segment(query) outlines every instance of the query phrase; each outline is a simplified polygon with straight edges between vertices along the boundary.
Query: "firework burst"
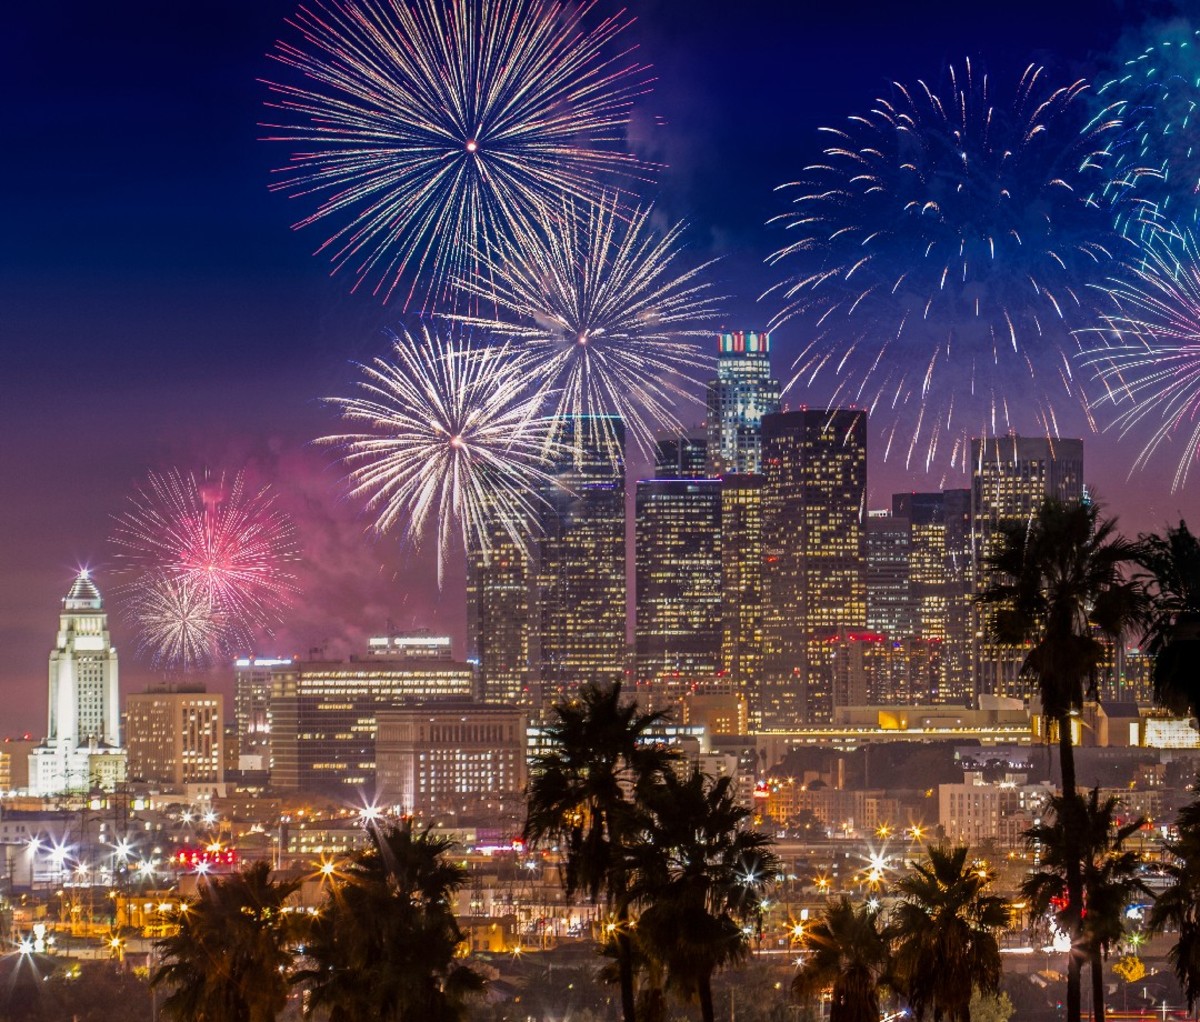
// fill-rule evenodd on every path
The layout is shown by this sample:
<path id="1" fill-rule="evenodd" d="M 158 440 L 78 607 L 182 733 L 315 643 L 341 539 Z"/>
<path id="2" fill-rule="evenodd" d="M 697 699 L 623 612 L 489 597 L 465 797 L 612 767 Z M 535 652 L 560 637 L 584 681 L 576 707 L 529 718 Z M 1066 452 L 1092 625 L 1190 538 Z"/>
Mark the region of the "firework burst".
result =
<path id="1" fill-rule="evenodd" d="M 806 332 L 792 384 L 811 385 L 823 374 L 834 376 L 832 402 L 865 406 L 885 423 L 885 456 L 902 451 L 906 465 L 922 461 L 928 470 L 940 453 L 962 469 L 969 460 L 969 439 L 1034 425 L 1016 421 L 1017 405 L 1036 409 L 1038 429 L 1058 434 L 1056 404 L 1066 399 L 1079 408 L 1086 403 L 1072 372 L 1070 330 L 1089 310 L 1088 282 L 1102 278 L 1117 243 L 1108 215 L 1089 195 L 1104 178 L 1105 144 L 1118 126 L 1112 116 L 1091 117 L 1083 100 L 1084 82 L 1053 88 L 1042 68 L 1028 67 L 1009 106 L 997 103 L 991 82 L 966 64 L 965 74 L 950 68 L 948 93 L 940 94 L 921 81 L 915 90 L 896 84 L 891 95 L 841 129 L 824 129 L 832 139 L 823 161 L 806 169 L 804 179 L 783 187 L 797 192 L 792 211 L 779 218 L 795 237 L 769 260 L 799 271 L 768 293 L 784 299 L 774 327 L 794 317 Z"/>
<path id="2" fill-rule="evenodd" d="M 1134 461 L 1133 470 L 1141 469 L 1164 447 L 1179 452 L 1172 487 L 1175 491 L 1186 484 L 1190 469 L 1200 458 L 1200 248 L 1191 232 L 1159 230 L 1147 236 L 1137 267 L 1126 275 L 1111 280 L 1103 289 L 1111 298 L 1114 309 L 1102 315 L 1103 325 L 1080 332 L 1087 352 L 1083 360 L 1094 368 L 1106 388 L 1096 407 L 1112 412 L 1111 426 L 1123 436 L 1151 424 L 1154 431 Z"/>
<path id="3" fill-rule="evenodd" d="M 357 431 L 325 437 L 322 442 L 336 445 L 350 472 L 352 494 L 363 498 L 374 513 L 376 530 L 385 532 L 399 526 L 408 540 L 418 545 L 432 521 L 437 531 L 439 583 L 456 531 L 467 549 L 487 548 L 492 526 L 498 525 L 524 550 L 546 487 L 555 483 L 544 467 L 547 459 L 547 424 L 539 415 L 546 393 L 533 385 L 530 360 L 506 345 L 473 346 L 465 340 L 440 335 L 426 328 L 415 334 L 404 332 L 393 335 L 392 357 L 360 366 L 359 392 L 355 397 L 330 399 L 344 421 Z"/>
<path id="4" fill-rule="evenodd" d="M 542 222 L 536 236 L 501 243 L 492 255 L 484 255 L 482 273 L 462 286 L 497 309 L 495 318 L 459 317 L 516 342 L 534 358 L 540 377 L 551 382 L 559 394 L 551 415 L 561 435 L 567 418 L 585 417 L 600 424 L 619 414 L 641 449 L 652 451 L 655 429 L 682 429 L 672 409 L 679 400 L 695 399 L 687 387 L 696 383 L 696 370 L 709 364 L 693 339 L 709 333 L 718 300 L 700 276 L 710 263 L 686 271 L 678 266 L 682 223 L 659 235 L 651 229 L 649 206 L 623 215 L 612 196 L 581 211 L 569 201 Z"/>
<path id="5" fill-rule="evenodd" d="M 172 666 L 185 670 L 209 667 L 220 654 L 229 652 L 226 635 L 204 591 L 185 577 L 161 574 L 150 576 L 141 581 L 130 607 L 130 615 L 140 634 L 139 651 L 147 654 L 154 666 Z"/>
<path id="6" fill-rule="evenodd" d="M 115 518 L 112 540 L 120 555 L 119 568 L 134 577 L 123 588 L 140 620 L 143 602 L 152 607 L 160 629 L 173 614 L 180 629 L 213 630 L 221 650 L 249 644 L 255 631 L 273 626 L 296 593 L 296 578 L 288 566 L 297 556 L 295 532 L 291 519 L 277 507 L 275 495 L 268 487 L 248 489 L 243 475 L 195 475 L 174 470 L 164 473 L 151 473 L 131 498 L 128 508 Z M 210 622 L 202 628 L 200 618 L 205 609 Z"/>
<path id="7" fill-rule="evenodd" d="M 1156 228 L 1170 230 L 1172 222 L 1195 229 L 1200 213 L 1200 146 L 1194 139 L 1200 118 L 1200 31 L 1180 33 L 1151 46 L 1123 65 L 1118 74 L 1096 90 L 1101 103 L 1122 121 L 1122 129 L 1106 147 L 1112 155 L 1112 174 L 1102 194 L 1104 200 L 1115 203 L 1117 229 L 1127 236 L 1140 238 Z"/>
<path id="8" fill-rule="evenodd" d="M 266 125 L 269 140 L 291 144 L 294 154 L 272 188 L 319 203 L 296 227 L 325 222 L 335 229 L 318 250 L 387 300 L 400 287 L 405 301 L 447 299 L 449 279 L 466 271 L 472 254 L 496 239 L 535 223 L 549 199 L 598 196 L 601 177 L 644 175 L 647 168 L 621 149 L 632 101 L 648 89 L 647 68 L 630 60 L 629 51 L 608 55 L 627 23 L 614 18 L 586 28 L 592 3 L 573 6 L 541 0 L 316 0 L 288 21 L 301 37 L 299 43 L 278 42 L 272 57 L 301 76 L 298 84 L 270 83 L 270 107 L 283 112 L 283 123 Z"/>

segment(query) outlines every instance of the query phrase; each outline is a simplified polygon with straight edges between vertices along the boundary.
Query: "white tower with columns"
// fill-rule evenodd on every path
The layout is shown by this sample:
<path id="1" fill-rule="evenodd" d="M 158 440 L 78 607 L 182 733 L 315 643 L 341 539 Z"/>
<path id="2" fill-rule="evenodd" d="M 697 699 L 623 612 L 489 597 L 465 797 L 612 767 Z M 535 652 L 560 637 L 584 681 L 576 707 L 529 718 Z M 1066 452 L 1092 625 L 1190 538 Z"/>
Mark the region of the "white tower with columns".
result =
<path id="1" fill-rule="evenodd" d="M 41 795 L 88 791 L 95 788 L 110 790 L 124 780 L 126 756 L 120 741 L 117 652 L 112 643 L 101 595 L 87 570 L 80 571 L 63 602 L 56 642 L 49 655 L 49 714 L 46 740 L 30 754 L 30 793 Z"/>

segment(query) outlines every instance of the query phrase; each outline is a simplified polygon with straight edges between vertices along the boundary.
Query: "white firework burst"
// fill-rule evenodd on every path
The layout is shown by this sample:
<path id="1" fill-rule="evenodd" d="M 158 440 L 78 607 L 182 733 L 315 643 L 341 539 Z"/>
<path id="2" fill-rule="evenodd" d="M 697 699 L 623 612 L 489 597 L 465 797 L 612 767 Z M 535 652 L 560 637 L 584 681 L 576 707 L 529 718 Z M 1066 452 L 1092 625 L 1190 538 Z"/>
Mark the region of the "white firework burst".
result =
<path id="1" fill-rule="evenodd" d="M 455 317 L 511 339 L 534 358 L 539 374 L 559 392 L 551 414 L 560 435 L 568 417 L 603 422 L 614 413 L 622 418 L 640 448 L 651 452 L 656 429 L 681 430 L 674 408 L 681 401 L 693 400 L 698 370 L 711 364 L 694 340 L 713 331 L 719 299 L 701 277 L 711 262 L 686 270 L 679 265 L 679 252 L 684 226 L 678 223 L 659 236 L 651 227 L 651 206 L 624 213 L 613 195 L 583 208 L 568 200 L 531 235 L 502 241 L 490 252 L 480 254 L 481 272 L 461 286 L 497 309 L 496 315 Z"/>
<path id="2" fill-rule="evenodd" d="M 1084 348 L 1083 361 L 1093 367 L 1106 388 L 1095 405 L 1112 413 L 1110 424 L 1123 437 L 1148 425 L 1153 431 L 1134 461 L 1133 472 L 1144 468 L 1162 448 L 1174 448 L 1178 457 L 1172 485 L 1173 492 L 1186 484 L 1191 466 L 1200 460 L 1200 247 L 1191 231 L 1162 229 L 1144 234 L 1141 260 L 1125 275 L 1111 280 L 1101 289 L 1109 296 L 1115 308 L 1102 316 L 1103 326 L 1078 332 Z"/>
<path id="3" fill-rule="evenodd" d="M 161 573 L 147 576 L 137 584 L 136 594 L 130 606 L 130 614 L 139 631 L 139 651 L 147 654 L 154 666 L 179 668 L 185 670 L 209 667 L 220 653 L 227 652 L 226 636 L 205 590 L 186 578 Z"/>
<path id="4" fill-rule="evenodd" d="M 279 42 L 271 56 L 298 76 L 268 85 L 283 123 L 267 124 L 268 138 L 294 147 L 273 188 L 319 204 L 297 227 L 325 222 L 334 228 L 319 250 L 386 299 L 399 287 L 405 302 L 449 299 L 449 284 L 484 241 L 527 227 L 559 196 L 596 197 L 608 177 L 644 177 L 649 168 L 623 149 L 632 101 L 649 88 L 648 69 L 612 46 L 630 21 L 619 16 L 589 24 L 592 3 L 566 4 L 549 0 L 312 0 L 288 21 L 301 39 Z"/>
<path id="5" fill-rule="evenodd" d="M 508 345 L 479 345 L 423 327 L 418 333 L 402 331 L 393 335 L 392 357 L 363 365 L 355 397 L 329 399 L 353 431 L 327 436 L 321 442 L 336 445 L 348 470 L 353 495 L 365 498 L 380 533 L 399 527 L 411 542 L 419 544 L 431 522 L 437 532 L 439 581 L 456 531 L 466 548 L 488 548 L 489 525 L 498 523 L 520 548 L 525 551 L 547 488 L 556 485 L 547 470 L 547 424 L 540 414 L 546 393 L 533 380 L 531 360 Z"/>

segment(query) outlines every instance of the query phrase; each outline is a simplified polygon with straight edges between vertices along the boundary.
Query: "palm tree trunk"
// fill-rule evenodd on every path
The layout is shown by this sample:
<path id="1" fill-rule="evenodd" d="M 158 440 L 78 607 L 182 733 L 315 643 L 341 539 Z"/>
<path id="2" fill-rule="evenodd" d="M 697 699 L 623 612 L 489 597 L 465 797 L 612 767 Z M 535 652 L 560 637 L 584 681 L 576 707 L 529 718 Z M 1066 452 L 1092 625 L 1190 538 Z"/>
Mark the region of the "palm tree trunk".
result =
<path id="1" fill-rule="evenodd" d="M 715 1022 L 715 1010 L 713 1002 L 711 983 L 711 970 L 705 970 L 698 976 L 697 990 L 702 1022 Z"/>
<path id="2" fill-rule="evenodd" d="M 629 919 L 628 906 L 622 902 L 617 913 L 616 945 L 623 1018 L 625 1022 L 636 1022 L 636 1013 L 632 943 L 628 931 Z"/>
<path id="3" fill-rule="evenodd" d="M 1078 946 L 1082 929 L 1082 916 L 1083 888 L 1080 858 L 1075 847 L 1067 849 L 1065 867 L 1068 903 L 1067 910 L 1067 923 L 1072 946 L 1068 954 L 1066 1022 L 1081 1022 L 1081 993 L 1082 954 Z M 1064 832 L 1073 843 L 1081 832 L 1081 821 L 1077 820 L 1078 799 L 1070 714 L 1064 713 L 1057 719 L 1060 757 L 1060 769 L 1064 806 L 1071 815 Z"/>
<path id="4" fill-rule="evenodd" d="M 1105 1022 L 1106 1009 L 1105 1004 L 1105 987 L 1103 977 L 1103 960 L 1099 949 L 1093 949 L 1090 954 L 1090 964 L 1092 984 L 1093 1008 L 1093 1016 L 1094 1022 Z"/>

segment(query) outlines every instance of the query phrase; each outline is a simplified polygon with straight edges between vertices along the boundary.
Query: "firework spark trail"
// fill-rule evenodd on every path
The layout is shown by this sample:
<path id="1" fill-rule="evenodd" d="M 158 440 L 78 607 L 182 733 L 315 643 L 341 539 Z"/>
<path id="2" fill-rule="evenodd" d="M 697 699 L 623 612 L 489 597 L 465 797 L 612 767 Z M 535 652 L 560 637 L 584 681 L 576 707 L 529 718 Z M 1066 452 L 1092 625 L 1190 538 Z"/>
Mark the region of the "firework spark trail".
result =
<path id="1" fill-rule="evenodd" d="M 997 104 L 991 82 L 966 64 L 965 75 L 950 67 L 948 92 L 940 93 L 921 81 L 914 90 L 898 84 L 865 115 L 851 117 L 846 129 L 824 129 L 832 139 L 822 162 L 806 168 L 803 179 L 782 188 L 799 190 L 791 212 L 776 218 L 797 236 L 768 260 L 794 268 L 794 274 L 767 293 L 784 304 L 772 327 L 794 318 L 806 334 L 790 387 L 833 375 L 831 404 L 862 405 L 885 422 L 885 449 L 930 468 L 949 450 L 949 465 L 966 469 L 970 439 L 1032 424 L 1012 421 L 1008 398 L 1020 392 L 1022 406 L 1035 409 L 1038 428 L 1057 432 L 1057 405 L 1064 400 L 1087 411 L 1082 389 L 1073 374 L 1069 333 L 1091 310 L 1087 282 L 1101 279 L 1118 243 L 1108 212 L 1090 197 L 1105 179 L 1105 145 L 1118 126 L 1112 116 L 1091 116 L 1084 103 L 1085 83 L 1051 87 L 1042 68 L 1028 67 L 1009 106 Z"/>
<path id="2" fill-rule="evenodd" d="M 610 414 L 620 415 L 641 450 L 652 452 L 655 430 L 682 430 L 672 407 L 680 400 L 695 400 L 688 387 L 697 385 L 696 371 L 711 364 L 693 339 L 711 334 L 719 299 L 701 277 L 711 262 L 688 270 L 678 266 L 683 224 L 676 224 L 660 236 L 650 227 L 651 207 L 638 208 L 627 215 L 618 210 L 615 196 L 582 208 L 568 200 L 542 222 L 536 236 L 502 242 L 491 254 L 481 253 L 481 275 L 461 282 L 463 288 L 497 309 L 495 317 L 455 317 L 517 342 L 533 359 L 539 375 L 558 390 L 551 413 L 556 433 L 563 433 L 566 418 L 587 417 L 594 423 L 606 423 Z"/>
<path id="3" fill-rule="evenodd" d="M 1154 423 L 1153 432 L 1133 463 L 1132 472 L 1144 468 L 1162 448 L 1181 445 L 1171 490 L 1182 488 L 1194 463 L 1200 461 L 1200 247 L 1191 231 L 1160 230 L 1148 234 L 1143 242 L 1143 257 L 1132 271 L 1109 281 L 1102 289 L 1111 298 L 1113 309 L 1102 315 L 1102 326 L 1079 331 L 1085 350 L 1083 361 L 1094 369 L 1106 388 L 1096 407 L 1111 412 L 1110 425 L 1123 436 Z"/>
<path id="4" fill-rule="evenodd" d="M 176 599 L 206 605 L 223 650 L 251 643 L 254 632 L 276 624 L 296 593 L 296 579 L 288 564 L 297 558 L 295 531 L 291 518 L 277 507 L 275 494 L 267 487 L 248 489 L 243 474 L 214 476 L 206 472 L 200 476 L 175 470 L 151 474 L 130 499 L 130 506 L 115 519 L 111 541 L 118 549 L 120 570 L 133 577 L 121 589 L 137 608 L 144 589 L 152 587 L 165 577 L 177 585 Z"/>
<path id="5" fill-rule="evenodd" d="M 1200 30 L 1166 38 L 1124 63 L 1117 73 L 1096 90 L 1099 101 L 1123 122 L 1121 129 L 1106 147 L 1111 156 L 1112 174 L 1100 197 L 1115 208 L 1117 230 L 1129 237 L 1144 238 L 1148 232 L 1160 229 L 1170 232 L 1176 223 L 1193 230 L 1200 221 L 1200 144 L 1195 143 L 1196 126 L 1200 123 Z"/>
<path id="6" fill-rule="evenodd" d="M 160 574 L 145 577 L 138 586 L 128 612 L 139 631 L 139 651 L 148 655 L 155 667 L 173 667 L 186 670 L 210 667 L 219 655 L 231 653 L 228 638 L 204 591 L 186 577 Z"/>
<path id="7" fill-rule="evenodd" d="M 648 68 L 631 60 L 630 51 L 610 52 L 629 22 L 610 17 L 590 30 L 586 25 L 593 4 L 566 5 L 548 0 L 314 0 L 288 21 L 301 37 L 300 43 L 278 42 L 271 57 L 300 74 L 300 83 L 266 83 L 273 94 L 267 105 L 284 113 L 283 124 L 264 124 L 269 140 L 291 144 L 294 155 L 271 188 L 319 202 L 315 211 L 298 222 L 297 228 L 325 221 L 335 229 L 318 250 L 386 300 L 403 287 L 404 303 L 452 300 L 450 280 L 470 271 L 471 254 L 536 222 L 547 203 L 564 195 L 595 199 L 607 177 L 645 177 L 651 168 L 622 150 L 631 103 L 649 89 Z"/>
<path id="8" fill-rule="evenodd" d="M 365 498 L 380 533 L 399 527 L 410 542 L 418 546 L 431 521 L 437 530 L 439 585 L 456 530 L 466 548 L 488 548 L 490 524 L 499 523 L 518 547 L 525 551 L 547 488 L 556 485 L 547 468 L 549 428 L 541 412 L 547 393 L 536 384 L 530 358 L 505 344 L 474 346 L 467 341 L 424 328 L 418 333 L 401 332 L 393 335 L 392 360 L 378 358 L 362 366 L 357 397 L 328 399 L 356 431 L 324 437 L 322 442 L 335 445 L 348 468 L 352 494 Z"/>

